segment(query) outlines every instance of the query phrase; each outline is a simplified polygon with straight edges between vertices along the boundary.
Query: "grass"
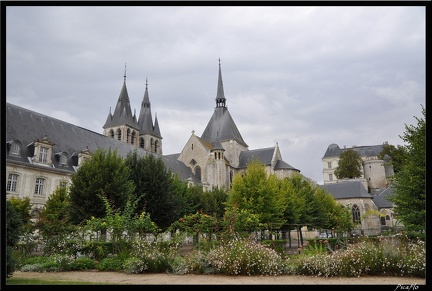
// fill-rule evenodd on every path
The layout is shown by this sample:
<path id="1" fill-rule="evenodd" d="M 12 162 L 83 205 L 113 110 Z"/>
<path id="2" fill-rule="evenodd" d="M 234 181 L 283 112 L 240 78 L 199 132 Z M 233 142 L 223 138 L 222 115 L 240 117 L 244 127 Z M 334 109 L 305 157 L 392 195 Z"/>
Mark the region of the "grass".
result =
<path id="1" fill-rule="evenodd" d="M 8 278 L 6 281 L 6 285 L 115 285 L 115 283 L 105 283 L 85 282 L 80 282 L 82 281 L 77 282 L 73 281 L 51 280 L 32 279 L 20 278 L 15 278 L 11 277 L 13 278 Z"/>

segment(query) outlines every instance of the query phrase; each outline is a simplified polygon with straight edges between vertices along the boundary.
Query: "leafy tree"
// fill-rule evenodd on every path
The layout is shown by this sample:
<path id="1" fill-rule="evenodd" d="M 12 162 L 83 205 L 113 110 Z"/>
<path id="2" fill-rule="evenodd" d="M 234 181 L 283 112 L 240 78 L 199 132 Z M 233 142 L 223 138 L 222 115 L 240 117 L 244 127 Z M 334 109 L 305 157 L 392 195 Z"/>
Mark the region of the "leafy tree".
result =
<path id="1" fill-rule="evenodd" d="M 339 162 L 337 167 L 334 172 L 337 178 L 340 179 L 348 178 L 349 179 L 357 178 L 362 176 L 362 160 L 359 154 L 355 150 L 351 149 L 348 149 L 341 153 Z"/>
<path id="2" fill-rule="evenodd" d="M 179 205 L 181 205 L 181 199 L 176 194 L 175 177 L 171 171 L 167 169 L 161 157 L 150 154 L 139 157 L 136 150 L 127 155 L 125 162 L 131 172 L 131 178 L 135 186 L 135 196 L 141 198 L 136 209 L 140 213 L 144 211 L 149 214 L 152 220 L 162 229 L 166 229 L 172 223 L 178 219 L 180 212 Z"/>
<path id="3" fill-rule="evenodd" d="M 267 224 L 282 225 L 285 221 L 283 215 L 286 207 L 283 196 L 279 190 L 279 185 L 278 178 L 273 174 L 268 176 L 263 165 L 257 160 L 248 162 L 246 171 L 242 174 L 235 175 L 233 179 L 231 194 L 229 195 L 227 203 L 228 207 L 238 207 L 240 210 L 247 209 L 250 214 L 258 215 L 260 223 Z"/>
<path id="4" fill-rule="evenodd" d="M 401 168 L 407 156 L 406 148 L 398 144 L 396 148 L 394 145 L 386 144 L 384 144 L 383 147 L 382 151 L 378 154 L 378 158 L 382 160 L 386 160 L 386 155 L 390 156 L 390 160 L 386 162 L 390 162 L 393 167 L 394 173 L 398 173 Z"/>
<path id="5" fill-rule="evenodd" d="M 298 174 L 299 173 L 294 173 L 291 177 L 282 179 L 280 182 L 280 190 L 284 198 L 284 202 L 286 206 L 284 213 L 284 218 L 287 224 L 292 225 L 299 224 L 303 213 L 305 208 L 306 208 L 305 201 L 298 193 L 298 189 L 297 189 L 296 185 L 300 184 L 303 179 L 302 175 Z M 289 229 L 293 229 L 295 227 L 289 227 Z"/>
<path id="6" fill-rule="evenodd" d="M 20 213 L 9 200 L 6 200 L 6 208 L 5 206 L 6 214 L 6 270 L 7 278 L 11 277 L 13 273 L 16 269 L 16 263 L 12 255 L 12 251 L 18 243 L 21 236 L 23 232 L 23 219 Z"/>
<path id="7" fill-rule="evenodd" d="M 21 217 L 22 221 L 22 225 L 25 226 L 30 223 L 31 215 L 31 213 L 30 215 L 32 205 L 30 203 L 30 199 L 29 197 L 23 198 L 19 198 L 11 197 L 9 200 Z"/>
<path id="8" fill-rule="evenodd" d="M 37 223 L 37 227 L 42 235 L 48 239 L 52 238 L 52 236 L 63 234 L 68 234 L 70 230 L 71 225 L 69 223 L 68 210 L 70 202 L 70 196 L 69 198 L 68 188 L 64 186 L 59 186 L 49 197 L 44 206 L 41 210 L 39 219 Z"/>
<path id="9" fill-rule="evenodd" d="M 50 195 L 43 208 L 41 209 L 39 219 L 35 225 L 39 229 L 40 239 L 44 246 L 44 252 L 46 255 L 51 254 L 58 253 L 61 247 L 63 251 L 67 251 L 66 242 L 71 242 L 74 233 L 76 229 L 76 227 L 70 223 L 68 210 L 70 206 L 70 198 L 67 186 L 58 186 L 54 192 Z"/>
<path id="10" fill-rule="evenodd" d="M 92 216 L 99 218 L 104 217 L 106 214 L 104 202 L 100 199 L 99 195 L 106 197 L 113 207 L 122 210 L 126 203 L 128 196 L 134 192 L 134 184 L 130 177 L 130 170 L 125 163 L 124 159 L 117 154 L 117 150 L 112 151 L 110 150 L 98 149 L 92 156 L 81 165 L 76 173 L 72 175 L 71 179 L 70 196 L 70 219 L 75 224 L 79 224 L 84 222 Z"/>
<path id="11" fill-rule="evenodd" d="M 422 110 L 423 118 L 414 117 L 417 121 L 417 125 L 405 125 L 405 131 L 403 136 L 400 136 L 406 144 L 407 158 L 403 164 L 399 172 L 395 173 L 392 185 L 394 194 L 387 198 L 394 203 L 394 207 L 395 211 L 407 230 L 418 231 L 424 231 L 426 228 L 426 110 L 422 105 Z"/>
<path id="12" fill-rule="evenodd" d="M 214 188 L 210 191 L 205 192 L 201 186 L 194 186 L 199 188 L 194 191 L 195 195 L 197 195 L 198 202 L 196 210 L 214 216 L 218 219 L 222 219 L 224 215 L 225 211 L 225 204 L 228 198 L 228 194 L 222 189 Z"/>

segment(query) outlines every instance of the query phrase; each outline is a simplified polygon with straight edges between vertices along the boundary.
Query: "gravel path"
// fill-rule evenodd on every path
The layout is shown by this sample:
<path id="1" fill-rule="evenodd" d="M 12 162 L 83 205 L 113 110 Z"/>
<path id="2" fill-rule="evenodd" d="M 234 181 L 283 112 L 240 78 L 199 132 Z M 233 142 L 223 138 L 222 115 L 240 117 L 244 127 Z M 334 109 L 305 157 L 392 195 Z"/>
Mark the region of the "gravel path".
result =
<path id="1" fill-rule="evenodd" d="M 243 285 L 346 285 L 391 285 L 395 287 L 394 289 L 402 290 L 401 286 L 422 285 L 426 285 L 426 281 L 424 278 L 410 277 L 369 276 L 351 278 L 343 277 L 322 277 L 282 275 L 280 276 L 235 276 L 213 275 L 193 275 L 153 274 L 128 274 L 121 272 L 105 272 L 94 270 L 88 271 L 58 272 L 38 273 L 40 272 L 15 272 L 12 278 L 35 278 L 64 281 L 85 282 L 94 282 L 104 284 L 141 285 Z M 401 285 L 398 289 L 399 284 Z"/>

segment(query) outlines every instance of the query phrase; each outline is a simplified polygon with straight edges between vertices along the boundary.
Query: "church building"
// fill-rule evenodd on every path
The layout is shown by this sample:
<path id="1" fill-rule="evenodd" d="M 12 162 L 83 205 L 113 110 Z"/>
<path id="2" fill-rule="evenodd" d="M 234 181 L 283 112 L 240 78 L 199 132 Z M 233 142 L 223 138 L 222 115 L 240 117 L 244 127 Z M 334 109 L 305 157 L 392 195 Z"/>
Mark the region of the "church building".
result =
<path id="1" fill-rule="evenodd" d="M 114 112 L 110 109 L 106 120 L 102 127 L 102 134 L 6 102 L 6 154 L 6 197 L 24 198 L 29 197 L 35 213 L 41 208 L 59 185 L 68 185 L 72 174 L 78 170 L 81 164 L 99 148 L 116 150 L 120 156 L 125 157 L 132 151 L 136 150 L 139 155 L 154 155 L 161 158 L 167 168 L 190 185 L 201 185 L 206 191 L 215 187 L 229 191 L 233 176 L 246 170 L 248 163 L 253 160 L 259 160 L 265 167 L 268 174 L 275 174 L 279 177 L 289 177 L 292 173 L 301 171 L 283 161 L 278 144 L 266 148 L 249 150 L 227 108 L 222 79 L 221 67 L 219 62 L 218 80 L 214 112 L 200 137 L 193 132 L 182 151 L 177 154 L 163 155 L 162 138 L 157 117 L 153 120 L 147 80 L 138 118 L 132 111 L 126 84 L 126 72 Z"/>

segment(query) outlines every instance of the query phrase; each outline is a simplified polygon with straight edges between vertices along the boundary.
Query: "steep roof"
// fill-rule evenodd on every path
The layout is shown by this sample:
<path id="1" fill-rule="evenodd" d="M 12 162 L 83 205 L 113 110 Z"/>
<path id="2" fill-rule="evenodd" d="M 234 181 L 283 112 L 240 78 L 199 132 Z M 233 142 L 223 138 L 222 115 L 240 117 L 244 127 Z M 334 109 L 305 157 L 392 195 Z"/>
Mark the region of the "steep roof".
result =
<path id="1" fill-rule="evenodd" d="M 161 136 L 159 126 L 157 119 L 156 117 L 155 121 L 155 125 L 153 125 L 151 110 L 151 105 L 149 97 L 148 88 L 148 82 L 146 78 L 146 84 L 144 96 L 142 101 L 141 106 L 138 122 L 140 133 L 141 134 L 151 134 L 161 138 Z"/>
<path id="2" fill-rule="evenodd" d="M 201 137 L 203 139 L 207 141 L 213 145 L 217 137 L 219 137 L 220 141 L 225 141 L 234 140 L 243 146 L 248 147 L 248 146 L 244 141 L 235 123 L 226 106 L 226 99 L 224 95 L 223 85 L 222 78 L 220 60 L 219 61 L 219 68 L 218 83 L 216 101 L 216 106 L 215 110 L 206 127 Z"/>
<path id="3" fill-rule="evenodd" d="M 57 169 L 62 170 L 74 171 L 70 160 L 72 156 L 80 151 L 87 149 L 91 152 L 95 152 L 98 148 L 116 150 L 120 156 L 126 157 L 128 153 L 136 149 L 139 156 L 151 154 L 162 158 L 167 168 L 173 172 L 178 174 L 180 179 L 185 180 L 191 177 L 196 181 L 198 181 L 190 169 L 181 162 L 169 156 L 163 156 L 155 154 L 134 146 L 72 124 L 8 103 L 6 103 L 6 142 L 17 141 L 21 143 L 22 147 L 21 157 L 17 158 L 7 155 L 7 160 L 30 164 L 29 157 L 29 150 L 27 146 L 31 144 L 36 140 L 41 139 L 45 136 L 54 143 L 53 148 L 53 154 L 62 152 L 67 154 L 69 158 L 67 168 L 58 168 L 59 164 L 53 157 L 53 166 Z"/>
<path id="4" fill-rule="evenodd" d="M 110 127 L 122 125 L 127 125 L 135 129 L 139 129 L 138 122 L 137 124 L 135 113 L 133 116 L 131 110 L 130 101 L 127 90 L 126 83 L 126 76 L 125 74 L 123 85 L 113 114 L 111 114 L 111 108 L 106 121 L 103 127 L 104 129 Z"/>
<path id="5" fill-rule="evenodd" d="M 358 198 L 372 198 L 372 196 L 363 185 L 360 181 L 344 181 L 342 182 L 320 185 L 322 187 L 328 192 L 332 194 L 335 199 Z"/>

